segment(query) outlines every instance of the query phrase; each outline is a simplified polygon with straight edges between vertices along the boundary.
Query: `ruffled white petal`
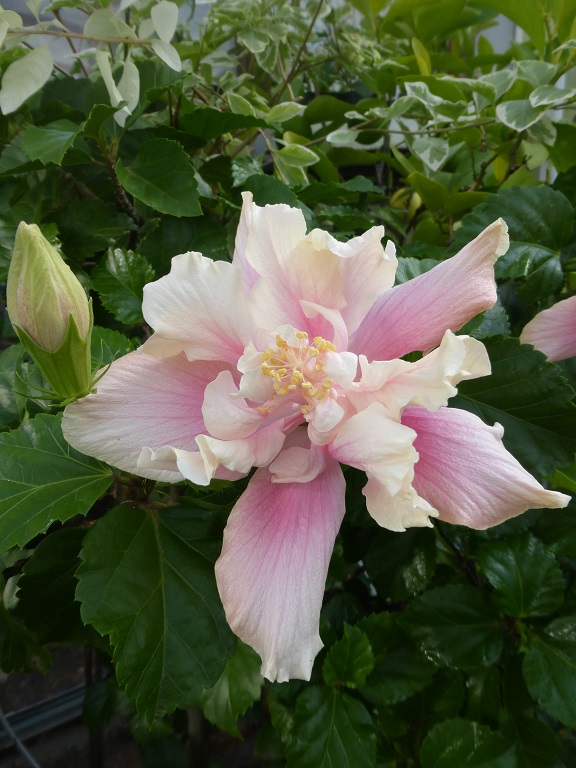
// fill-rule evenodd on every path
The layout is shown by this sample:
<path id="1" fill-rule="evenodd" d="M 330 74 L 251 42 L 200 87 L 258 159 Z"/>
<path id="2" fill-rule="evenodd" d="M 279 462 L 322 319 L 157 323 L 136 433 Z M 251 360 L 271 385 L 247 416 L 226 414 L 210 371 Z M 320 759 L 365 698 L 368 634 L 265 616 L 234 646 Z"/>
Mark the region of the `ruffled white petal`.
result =
<path id="1" fill-rule="evenodd" d="M 392 497 L 383 484 L 373 477 L 369 477 L 367 483 L 362 492 L 365 497 L 368 511 L 373 518 L 379 525 L 392 531 L 401 532 L 411 527 L 433 527 L 429 517 L 438 517 L 438 512 L 425 500 L 419 496 L 409 482 L 405 482 L 403 488 Z"/>

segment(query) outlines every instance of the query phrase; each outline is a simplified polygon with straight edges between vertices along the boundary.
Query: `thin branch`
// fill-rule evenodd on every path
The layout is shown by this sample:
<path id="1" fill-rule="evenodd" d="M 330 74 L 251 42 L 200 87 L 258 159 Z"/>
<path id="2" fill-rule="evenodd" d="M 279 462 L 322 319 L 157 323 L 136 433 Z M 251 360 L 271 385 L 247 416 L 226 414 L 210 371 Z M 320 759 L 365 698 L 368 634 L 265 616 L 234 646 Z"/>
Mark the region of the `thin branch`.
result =
<path id="1" fill-rule="evenodd" d="M 105 37 L 73 32 L 66 32 L 58 30 L 26 30 L 18 33 L 23 36 L 34 35 L 47 35 L 60 38 L 77 39 L 95 42 L 100 42 L 112 45 L 115 44 L 140 45 L 146 47 L 151 47 L 151 41 L 136 38 L 118 37 Z"/>
<path id="2" fill-rule="evenodd" d="M 40 768 L 42 767 L 38 764 L 14 731 L 8 720 L 0 708 L 0 724 L 14 744 L 16 748 L 32 768 Z"/>

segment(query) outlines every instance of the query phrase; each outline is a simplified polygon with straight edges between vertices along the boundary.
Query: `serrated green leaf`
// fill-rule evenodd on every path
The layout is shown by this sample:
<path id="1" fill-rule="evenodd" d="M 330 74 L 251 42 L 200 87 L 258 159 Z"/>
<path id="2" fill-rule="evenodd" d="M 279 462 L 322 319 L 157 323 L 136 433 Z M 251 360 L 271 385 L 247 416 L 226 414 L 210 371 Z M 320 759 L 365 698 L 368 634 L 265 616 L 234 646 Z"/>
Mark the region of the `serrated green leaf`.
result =
<path id="1" fill-rule="evenodd" d="M 297 700 L 293 727 L 287 748 L 288 768 L 371 768 L 375 766 L 376 740 L 372 719 L 363 704 L 350 696 L 335 689 L 326 687 L 310 687 L 299 696 Z"/>
<path id="2" fill-rule="evenodd" d="M 110 635 L 118 680 L 149 723 L 178 707 L 184 708 L 196 701 L 202 690 L 216 683 L 236 642 L 227 626 L 215 584 L 213 565 L 220 543 L 209 535 L 209 514 L 198 510 L 171 508 L 159 513 L 124 507 L 112 510 L 89 530 L 82 549 L 76 596 L 81 603 L 81 617 L 103 635 Z"/>
<path id="3" fill-rule="evenodd" d="M 49 163 L 60 165 L 66 152 L 72 145 L 76 137 L 82 130 L 83 126 L 64 119 L 40 127 L 31 125 L 24 130 L 22 136 L 22 149 L 31 160 L 39 160 L 45 165 Z"/>
<path id="4" fill-rule="evenodd" d="M 498 301 L 493 307 L 486 310 L 476 317 L 467 323 L 460 329 L 459 333 L 463 335 L 470 335 L 478 339 L 485 339 L 492 336 L 503 335 L 508 335 L 510 332 L 510 326 L 508 316 L 503 306 Z"/>
<path id="5" fill-rule="evenodd" d="M 344 636 L 331 647 L 324 662 L 323 673 L 326 684 L 334 686 L 342 685 L 351 688 L 356 688 L 364 684 L 367 676 L 374 669 L 374 656 L 367 636 L 357 627 L 353 627 L 344 624 Z"/>
<path id="6" fill-rule="evenodd" d="M 69 642 L 74 639 L 75 634 L 83 629 L 78 603 L 75 600 L 76 579 L 75 574 L 80 562 L 78 556 L 86 529 L 76 528 L 65 528 L 48 535 L 36 548 L 31 558 L 27 561 L 18 584 L 18 601 L 16 613 L 37 636 L 42 643 L 51 642 Z"/>
<path id="7" fill-rule="evenodd" d="M 487 726 L 457 718 L 437 724 L 427 735 L 422 744 L 420 755 L 422 768 L 461 768 L 465 765 L 469 768 L 517 768 L 515 748 L 499 734 L 492 732 Z"/>
<path id="8" fill-rule="evenodd" d="M 479 416 L 488 424 L 500 423 L 504 428 L 504 444 L 529 470 L 541 475 L 551 475 L 557 466 L 562 466 L 570 462 L 576 450 L 576 406 L 572 401 L 574 393 L 557 366 L 547 362 L 545 356 L 526 345 L 521 345 L 516 338 L 497 338 L 484 341 L 491 359 L 492 373 L 490 377 L 460 383 L 458 395 L 450 402 L 453 406 L 463 408 Z"/>
<path id="9" fill-rule="evenodd" d="M 549 715 L 570 727 L 576 726 L 576 698 L 574 694 L 576 687 L 576 618 L 572 616 L 557 619 L 550 623 L 541 635 L 533 635 L 530 639 L 530 645 L 524 659 L 523 668 L 525 682 L 531 694 Z"/>
<path id="10" fill-rule="evenodd" d="M 56 416 L 40 414 L 22 425 L 18 430 L 0 435 L 0 551 L 5 551 L 14 545 L 23 546 L 38 534 L 43 532 L 56 520 L 64 521 L 76 515 L 87 513 L 92 505 L 110 486 L 113 479 L 111 470 L 99 462 L 76 451 L 63 439 L 61 427 L 61 415 Z"/>
<path id="11" fill-rule="evenodd" d="M 95 326 L 92 331 L 91 344 L 91 356 L 93 369 L 99 369 L 107 365 L 113 361 L 133 351 L 134 346 L 130 340 L 120 332 L 106 328 Z"/>
<path id="12" fill-rule="evenodd" d="M 369 674 L 365 683 L 360 686 L 360 691 L 367 700 L 378 706 L 395 704 L 406 699 L 422 689 L 429 683 L 437 669 L 411 642 L 398 625 L 393 614 L 388 613 L 372 614 L 361 620 L 358 626 L 368 636 L 375 658 L 374 670 Z"/>
<path id="13" fill-rule="evenodd" d="M 235 654 L 227 660 L 224 670 L 218 681 L 213 687 L 203 691 L 200 697 L 199 702 L 206 718 L 220 729 L 236 737 L 242 738 L 237 725 L 237 719 L 259 698 L 264 681 L 260 673 L 261 661 L 257 653 L 239 640 Z"/>
<path id="14" fill-rule="evenodd" d="M 128 325 L 143 321 L 142 308 L 143 286 L 155 279 L 155 272 L 144 257 L 131 251 L 118 248 L 109 249 L 106 259 L 93 270 L 92 277 L 93 286 L 98 293 L 103 304 L 118 320 Z"/>
<path id="15" fill-rule="evenodd" d="M 136 198 L 156 210 L 174 216 L 196 216 L 202 214 L 198 201 L 198 191 L 196 177 L 187 154 L 177 142 L 165 139 L 151 139 L 141 145 L 133 162 L 126 167 L 119 158 L 115 168 L 118 178 L 124 189 Z"/>
<path id="16" fill-rule="evenodd" d="M 434 536 L 431 531 L 413 528 L 401 533 L 377 529 L 372 537 L 364 558 L 365 564 L 371 581 L 382 598 L 390 597 L 395 600 L 403 600 L 420 592 L 426 587 L 433 575 L 436 563 L 436 549 Z"/>
<path id="17" fill-rule="evenodd" d="M 420 644 L 426 655 L 437 663 L 443 665 L 471 668 L 498 662 L 502 649 L 502 639 L 499 623 L 499 616 L 487 596 L 479 589 L 462 585 L 452 585 L 431 590 L 420 597 L 416 598 L 400 619 L 401 625 L 415 642 Z"/>
<path id="18" fill-rule="evenodd" d="M 561 570 L 553 554 L 537 539 L 528 532 L 519 537 L 511 540 L 490 541 L 482 545 L 478 554 L 478 561 L 486 577 L 495 589 L 495 602 L 502 611 L 508 615 L 517 617 L 544 616 L 553 612 L 562 604 L 564 596 L 564 581 Z"/>

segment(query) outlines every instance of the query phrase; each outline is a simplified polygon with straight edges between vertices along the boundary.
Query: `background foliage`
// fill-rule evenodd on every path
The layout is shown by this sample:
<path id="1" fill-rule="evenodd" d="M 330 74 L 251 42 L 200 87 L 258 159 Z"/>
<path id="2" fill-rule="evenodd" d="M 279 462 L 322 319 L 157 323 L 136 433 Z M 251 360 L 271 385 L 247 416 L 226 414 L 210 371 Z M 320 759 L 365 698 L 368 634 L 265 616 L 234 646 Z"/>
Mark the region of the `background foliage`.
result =
<path id="1" fill-rule="evenodd" d="M 136 347 L 147 334 L 140 309 L 143 284 L 168 273 L 173 255 L 193 249 L 215 259 L 229 259 L 243 190 L 251 190 L 258 204 L 283 202 L 301 208 L 308 222 L 346 239 L 381 221 L 400 252 L 399 282 L 411 279 L 449 256 L 500 215 L 509 225 L 512 248 L 498 262 L 499 302 L 464 329 L 488 345 L 494 375 L 462 384 L 456 404 L 506 428 L 505 445 L 533 473 L 561 490 L 576 491 L 575 361 L 555 365 L 516 338 L 531 316 L 576 291 L 576 124 L 576 0 L 354 0 L 348 3 L 258 0 L 218 0 L 192 35 L 189 3 L 97 2 L 28 0 L 31 20 L 0 10 L 0 142 L 0 283 L 5 280 L 18 221 L 37 223 L 64 255 L 95 300 L 94 364 L 106 363 Z M 573 509 L 532 512 L 484 533 L 446 525 L 399 534 L 376 528 L 364 509 L 361 472 L 347 470 L 347 512 L 331 564 L 321 625 L 324 644 L 310 683 L 269 684 L 260 677 L 258 656 L 231 635 L 219 604 L 212 570 L 226 517 L 243 487 L 219 482 L 205 490 L 182 484 L 173 488 L 124 475 L 76 452 L 63 441 L 58 410 L 41 398 L 42 380 L 4 317 L 0 373 L 0 536 L 3 594 L 0 606 L 0 666 L 5 672 L 48 668 L 53 644 L 84 643 L 103 656 L 114 675 L 87 696 L 87 720 L 102 726 L 115 705 L 133 713 L 135 733 L 146 744 L 139 718 L 155 731 L 165 767 L 185 765 L 183 711 L 200 711 L 218 730 L 255 740 L 254 764 L 309 768 L 463 768 L 573 768 L 576 763 L 576 534 Z M 500 11 L 522 32 L 503 52 L 494 50 L 487 35 Z M 64 70 L 50 53 L 58 39 L 71 48 Z"/>

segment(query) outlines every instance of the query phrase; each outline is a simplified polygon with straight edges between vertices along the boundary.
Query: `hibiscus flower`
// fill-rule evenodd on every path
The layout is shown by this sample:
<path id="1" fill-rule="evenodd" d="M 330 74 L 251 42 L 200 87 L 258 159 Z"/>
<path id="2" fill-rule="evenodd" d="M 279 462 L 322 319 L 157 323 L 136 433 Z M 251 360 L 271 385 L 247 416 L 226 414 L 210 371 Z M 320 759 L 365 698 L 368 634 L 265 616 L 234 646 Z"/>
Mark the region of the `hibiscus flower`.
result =
<path id="1" fill-rule="evenodd" d="M 318 228 L 308 233 L 302 211 L 283 205 L 256 206 L 246 192 L 232 262 L 215 262 L 195 252 L 174 257 L 170 274 L 145 287 L 143 313 L 155 332 L 139 350 L 114 362 L 92 394 L 67 407 L 63 423 L 64 435 L 75 448 L 129 472 L 157 480 L 207 485 L 212 478 L 239 478 L 258 468 L 230 514 L 216 571 L 217 584 L 231 629 L 262 656 L 262 673 L 271 680 L 308 679 L 320 647 L 319 618 L 329 561 L 344 512 L 345 481 L 340 463 L 365 471 L 368 480 L 364 490 L 368 511 L 378 524 L 398 532 L 410 526 L 431 526 L 431 517 L 480 529 L 497 524 L 532 507 L 563 507 L 569 497 L 545 489 L 503 448 L 501 426 L 488 426 L 471 413 L 446 407 L 460 381 L 490 374 L 489 360 L 482 342 L 452 332 L 497 300 L 492 262 L 508 248 L 505 222 L 497 220 L 455 256 L 407 283 L 392 288 L 397 264 L 393 244 L 382 247 L 383 227 L 376 227 L 344 244 Z M 426 353 L 414 362 L 400 359 L 414 350 Z"/>
<path id="2" fill-rule="evenodd" d="M 539 313 L 525 326 L 520 337 L 522 343 L 530 344 L 547 356 L 550 361 L 556 361 L 576 356 L 576 295 L 559 302 L 550 308 Z"/>

